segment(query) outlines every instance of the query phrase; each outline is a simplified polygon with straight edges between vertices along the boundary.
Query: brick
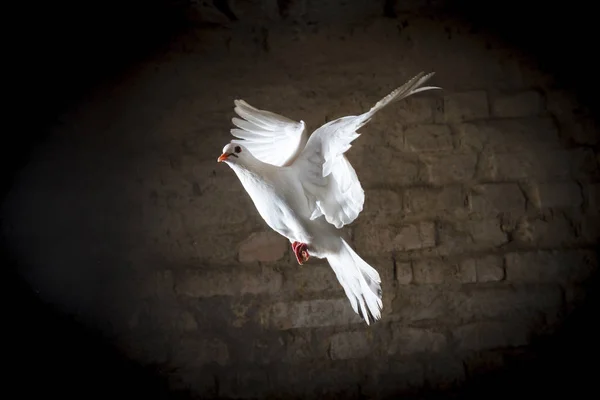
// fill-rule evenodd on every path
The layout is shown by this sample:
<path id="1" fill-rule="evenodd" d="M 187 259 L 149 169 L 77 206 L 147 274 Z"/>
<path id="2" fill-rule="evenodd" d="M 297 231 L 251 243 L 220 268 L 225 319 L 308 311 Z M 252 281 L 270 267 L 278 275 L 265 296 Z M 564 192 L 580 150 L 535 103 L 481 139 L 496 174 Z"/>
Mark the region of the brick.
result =
<path id="1" fill-rule="evenodd" d="M 600 242 L 600 217 L 597 215 L 591 215 L 583 217 L 580 223 L 580 228 L 581 230 L 579 239 L 585 243 L 594 244 Z"/>
<path id="2" fill-rule="evenodd" d="M 207 234 L 207 228 L 195 225 L 193 220 L 189 220 L 183 219 L 186 236 L 176 241 L 170 240 L 168 244 L 173 246 L 172 252 L 177 259 L 199 259 L 204 261 L 224 263 L 236 262 L 237 256 L 238 244 L 243 240 L 257 228 L 249 224 L 221 225 L 210 228 L 210 234 Z"/>
<path id="3" fill-rule="evenodd" d="M 589 148 L 579 147 L 569 152 L 569 159 L 572 179 L 583 182 L 597 181 L 600 180 L 600 170 L 599 168 L 600 164 L 593 150 Z"/>
<path id="4" fill-rule="evenodd" d="M 502 213 L 509 213 L 514 216 L 525 214 L 526 200 L 520 188 L 517 184 L 509 183 L 503 183 L 501 184 L 484 184 L 473 187 L 469 202 L 471 211 L 482 216 L 496 216 Z"/>
<path id="5" fill-rule="evenodd" d="M 361 254 L 370 255 L 396 251 L 402 251 L 426 248 L 435 246 L 435 225 L 431 222 L 421 222 L 413 224 L 398 226 L 379 226 L 372 224 L 365 224 L 356 228 L 354 241 L 355 240 L 357 251 Z"/>
<path id="6" fill-rule="evenodd" d="M 486 168 L 484 172 L 484 179 L 505 181 L 525 179 L 540 179 L 542 180 L 567 178 L 570 174 L 570 166 L 566 158 L 569 155 L 565 152 L 521 152 L 523 153 L 503 154 L 498 154 L 490 155 L 489 161 L 491 162 L 490 168 Z"/>
<path id="7" fill-rule="evenodd" d="M 524 321 L 508 322 L 504 321 L 502 322 L 478 322 L 472 323 L 455 328 L 452 332 L 454 338 L 460 351 L 476 351 L 508 347 L 516 347 L 528 344 L 531 329 L 529 321 Z"/>
<path id="8" fill-rule="evenodd" d="M 276 303 L 263 309 L 261 321 L 270 328 L 281 329 L 308 328 L 355 324 L 364 324 L 364 321 L 354 312 L 348 299 L 345 297 L 339 299 L 317 300 L 287 303 L 283 302 Z"/>
<path id="9" fill-rule="evenodd" d="M 491 103 L 492 115 L 498 117 L 509 118 L 538 115 L 544 110 L 544 100 L 542 96 L 539 92 L 532 90 L 521 92 L 501 95 L 494 98 Z"/>
<path id="10" fill-rule="evenodd" d="M 504 244 L 508 241 L 506 234 L 501 227 L 499 221 L 492 219 L 485 220 L 472 220 L 452 222 L 444 221 L 440 221 L 437 226 L 438 242 L 436 250 L 439 255 L 457 254 L 477 250 L 493 249 Z"/>
<path id="11" fill-rule="evenodd" d="M 498 370 L 504 367 L 504 358 L 502 353 L 494 351 L 484 351 L 482 352 L 477 352 L 469 354 L 465 358 L 465 366 L 466 372 L 469 377 L 485 376 Z"/>
<path id="12" fill-rule="evenodd" d="M 311 265 L 310 263 L 298 268 L 293 268 L 292 271 L 286 271 L 289 276 L 285 280 L 283 292 L 300 293 L 312 293 L 328 291 L 339 291 L 343 290 L 338 281 L 331 267 L 327 264 L 321 264 Z"/>
<path id="13" fill-rule="evenodd" d="M 521 118 L 523 119 L 502 120 L 482 121 L 463 124 L 458 126 L 460 146 L 465 149 L 471 149 L 479 152 L 485 148 L 494 152 L 500 153 L 528 151 L 532 148 L 557 148 L 561 145 L 559 140 L 558 129 L 551 118 Z"/>
<path id="14" fill-rule="evenodd" d="M 183 368 L 179 368 L 177 374 L 171 374 L 168 381 L 170 389 L 175 392 L 191 392 L 202 398 L 213 398 L 217 396 L 217 383 L 214 375 L 205 370 L 211 368 Z"/>
<path id="15" fill-rule="evenodd" d="M 253 233 L 239 245 L 238 257 L 240 262 L 244 263 L 261 262 L 273 262 L 281 259 L 288 250 L 289 241 L 285 238 L 275 232 L 269 231 Z"/>
<path id="16" fill-rule="evenodd" d="M 586 208 L 585 209 L 588 214 L 595 215 L 600 215 L 600 183 L 593 183 L 591 184 L 587 184 L 583 185 L 584 191 L 584 195 Z"/>
<path id="17" fill-rule="evenodd" d="M 412 283 L 413 279 L 412 265 L 411 262 L 395 262 L 395 269 L 396 279 L 400 285 L 406 285 Z"/>
<path id="18" fill-rule="evenodd" d="M 140 282 L 136 284 L 137 289 L 136 292 L 139 297 L 143 299 L 150 298 L 166 299 L 171 297 L 174 293 L 173 289 L 174 285 L 174 279 L 172 271 L 168 270 L 162 270 L 158 271 L 146 271 L 140 278 Z"/>
<path id="19" fill-rule="evenodd" d="M 379 222 L 388 222 L 390 217 L 396 216 L 402 213 L 403 203 L 402 195 L 392 190 L 378 189 L 367 189 L 365 192 L 365 203 L 360 217 L 370 218 L 368 220 Z"/>
<path id="20" fill-rule="evenodd" d="M 477 157 L 475 154 L 442 154 L 438 155 L 422 155 L 421 159 L 425 166 L 425 177 L 428 182 L 437 185 L 465 182 L 473 179 L 476 171 Z"/>
<path id="21" fill-rule="evenodd" d="M 452 266 L 448 266 L 442 260 L 421 260 L 413 263 L 413 270 L 414 282 L 420 284 L 439 284 L 449 279 L 453 275 Z"/>
<path id="22" fill-rule="evenodd" d="M 500 256 L 492 255 L 477 258 L 473 258 L 462 261 L 461 265 L 463 269 L 475 270 L 476 282 L 489 282 L 500 281 L 504 279 L 505 272 L 504 269 L 503 260 Z"/>
<path id="23" fill-rule="evenodd" d="M 371 337 L 365 332 L 359 331 L 357 332 L 345 332 L 336 334 L 331 337 L 330 346 L 330 355 L 331 359 L 336 360 L 357 359 L 367 357 L 371 351 Z"/>
<path id="24" fill-rule="evenodd" d="M 570 284 L 575 283 L 582 283 L 592 275 L 597 268 L 598 264 L 594 251 L 574 250 L 572 251 L 540 251 L 520 253 L 510 253 L 506 255 L 506 279 L 513 282 L 551 282 L 566 283 Z"/>
<path id="25" fill-rule="evenodd" d="M 453 148 L 452 132 L 447 125 L 421 125 L 407 128 L 404 132 L 404 139 L 407 150 L 414 151 L 447 151 Z"/>
<path id="26" fill-rule="evenodd" d="M 578 240 L 577 235 L 572 223 L 563 214 L 555 214 L 540 218 L 533 218 L 523 219 L 519 221 L 513 233 L 513 238 L 516 242 L 530 246 L 538 246 L 547 247 L 568 245 L 577 243 Z"/>
<path id="27" fill-rule="evenodd" d="M 489 115 L 489 107 L 487 93 L 484 91 L 471 91 L 444 96 L 444 113 L 446 122 L 456 122 L 487 118 Z"/>
<path id="28" fill-rule="evenodd" d="M 447 282 L 475 282 L 476 280 L 475 269 L 461 268 L 461 265 L 445 262 L 439 259 L 432 259 L 430 260 L 421 260 L 413 263 L 414 282 L 420 284 L 439 284 Z"/>
<path id="29" fill-rule="evenodd" d="M 582 111 L 584 111 L 584 116 L 588 114 L 581 108 L 581 103 L 573 93 L 573 92 L 565 90 L 552 90 L 546 92 L 545 96 L 546 98 L 546 108 L 556 117 L 560 120 L 571 118 L 574 115 L 582 115 Z"/>
<path id="30" fill-rule="evenodd" d="M 537 202 L 536 206 L 543 209 L 548 208 L 579 207 L 583 202 L 580 186 L 573 182 L 567 182 L 565 183 L 542 183 L 536 185 L 537 190 L 537 194 L 536 198 Z"/>
<path id="31" fill-rule="evenodd" d="M 442 290 L 435 286 L 406 286 L 397 292 L 396 296 L 393 301 L 393 314 L 395 318 L 401 321 L 409 322 L 440 319 L 448 316 L 453 306 L 452 293 L 448 291 Z"/>
<path id="32" fill-rule="evenodd" d="M 175 333 L 182 334 L 188 332 L 195 332 L 198 328 L 198 324 L 194 315 L 190 312 L 177 307 L 178 305 L 175 299 L 145 299 L 144 306 L 139 306 L 137 310 L 130 316 L 125 324 L 121 325 L 122 329 L 127 329 L 127 331 L 134 331 L 140 333 L 157 330 L 168 330 Z M 122 306 L 119 314 L 112 313 L 116 316 L 124 314 L 125 309 Z M 118 324 L 116 318 L 113 318 L 112 323 L 115 328 Z"/>
<path id="33" fill-rule="evenodd" d="M 239 197 L 228 192 L 222 191 L 207 192 L 197 198 L 193 198 L 193 201 L 188 201 L 182 206 L 177 208 L 181 210 L 182 218 L 192 221 L 195 226 L 204 227 L 212 225 L 223 225 L 244 223 L 249 217 L 257 213 L 250 199 L 240 191 L 235 193 L 240 193 Z"/>
<path id="34" fill-rule="evenodd" d="M 477 282 L 477 272 L 476 263 L 462 262 L 457 265 L 458 277 L 462 283 L 473 283 Z"/>
<path id="35" fill-rule="evenodd" d="M 442 214 L 454 214 L 460 210 L 465 208 L 465 197 L 460 186 L 447 186 L 445 187 L 432 188 L 424 187 L 416 187 L 405 190 L 404 197 L 405 212 L 409 215 L 416 214 L 431 216 Z"/>
<path id="36" fill-rule="evenodd" d="M 435 104 L 435 99 L 424 97 L 409 97 L 396 106 L 397 114 L 397 119 L 403 124 L 428 123 L 433 121 L 433 115 Z"/>
<path id="37" fill-rule="evenodd" d="M 555 285 L 545 286 L 536 285 L 515 287 L 503 286 L 480 288 L 475 285 L 465 287 L 465 292 L 454 294 L 452 301 L 454 308 L 450 311 L 459 318 L 470 319 L 480 319 L 537 315 L 540 310 L 554 309 L 561 306 L 563 302 L 562 290 Z"/>
<path id="38" fill-rule="evenodd" d="M 570 178 L 588 181 L 595 178 L 598 174 L 598 167 L 591 151 L 584 149 L 577 149 L 573 150 L 557 150 L 542 152 L 524 152 L 509 154 L 491 154 L 487 156 L 485 162 L 487 167 L 483 172 L 483 179 L 507 181 L 513 180 L 528 179 L 547 181 L 555 179 L 562 180 Z"/>
<path id="39" fill-rule="evenodd" d="M 281 290 L 282 284 L 282 277 L 280 273 L 266 267 L 261 267 L 249 269 L 231 268 L 227 271 L 219 270 L 188 270 L 178 274 L 175 280 L 175 290 L 177 294 L 193 297 L 207 297 L 227 295 L 233 296 L 245 294 L 277 293 Z"/>
<path id="40" fill-rule="evenodd" d="M 600 143 L 600 130 L 595 120 L 591 117 L 579 117 L 575 120 L 565 121 L 561 121 L 561 127 L 563 132 L 577 144 L 584 145 L 594 146 Z"/>
<path id="41" fill-rule="evenodd" d="M 364 187 L 369 187 L 369 185 L 385 184 L 402 185 L 412 184 L 420 180 L 419 163 L 417 159 L 408 157 L 400 157 L 398 152 L 391 148 L 386 146 L 377 146 L 367 147 L 365 146 L 362 150 L 361 154 L 357 156 L 357 160 L 356 164 L 353 163 L 355 170 Z"/>
<path id="42" fill-rule="evenodd" d="M 409 391 L 417 387 L 421 387 L 425 384 L 424 366 L 420 363 L 407 363 L 405 359 L 401 358 L 397 359 L 392 358 L 388 358 L 385 363 L 379 363 L 376 370 L 371 373 L 365 385 L 361 385 L 361 391 L 367 398 L 380 399 L 394 398 L 404 391 Z"/>
<path id="43" fill-rule="evenodd" d="M 472 220 L 465 222 L 465 227 L 472 239 L 474 244 L 483 247 L 497 247 L 507 242 L 506 234 L 503 232 L 497 220 L 492 220 L 488 219 L 486 220 Z"/>
<path id="44" fill-rule="evenodd" d="M 579 285 L 570 285 L 565 288 L 565 299 L 567 311 L 570 312 L 579 308 L 587 302 L 589 294 L 589 289 L 586 290 L 585 288 Z"/>
<path id="45" fill-rule="evenodd" d="M 172 358 L 176 365 L 185 365 L 193 367 L 199 367 L 212 363 L 223 366 L 228 364 L 230 356 L 227 344 L 218 338 L 201 338 L 194 336 L 185 336 L 174 343 Z"/>
<path id="46" fill-rule="evenodd" d="M 218 396 L 225 398 L 264 398 L 268 397 L 270 393 L 269 376 L 266 370 L 262 368 L 250 367 L 235 367 L 219 370 L 218 381 L 219 381 Z"/>
<path id="47" fill-rule="evenodd" d="M 455 356 L 447 355 L 439 355 L 434 358 L 430 358 L 427 363 L 425 370 L 426 377 L 426 381 L 430 383 L 439 389 L 446 389 L 454 387 L 461 384 L 465 379 L 465 372 L 463 362 L 461 359 Z"/>
<path id="48" fill-rule="evenodd" d="M 421 353 L 438 353 L 443 351 L 447 345 L 446 337 L 442 333 L 436 332 L 432 330 L 406 327 L 398 325 L 392 325 L 392 336 L 388 350 L 388 354 L 393 355 L 407 355 Z"/>

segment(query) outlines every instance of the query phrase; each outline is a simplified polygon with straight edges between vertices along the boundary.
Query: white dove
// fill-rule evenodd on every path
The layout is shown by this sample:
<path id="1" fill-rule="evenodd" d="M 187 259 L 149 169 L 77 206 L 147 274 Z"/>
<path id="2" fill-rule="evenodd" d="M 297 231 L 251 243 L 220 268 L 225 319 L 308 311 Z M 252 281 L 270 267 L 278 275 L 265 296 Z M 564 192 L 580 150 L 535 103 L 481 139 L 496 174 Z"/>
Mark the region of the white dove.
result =
<path id="1" fill-rule="evenodd" d="M 241 100 L 234 100 L 235 112 L 244 120 L 233 117 L 232 122 L 240 129 L 231 129 L 231 134 L 236 138 L 224 147 L 218 162 L 225 162 L 235 173 L 252 200 L 258 212 L 270 228 L 289 240 L 299 264 L 303 264 L 312 256 L 322 259 L 326 258 L 348 298 L 353 309 L 368 324 L 381 318 L 382 302 L 381 280 L 378 271 L 363 260 L 340 235 L 339 229 L 355 220 L 363 208 L 365 195 L 354 169 L 344 154 L 351 147 L 350 143 L 359 137 L 357 130 L 363 126 L 380 110 L 389 104 L 422 91 L 441 88 L 432 86 L 421 87 L 434 73 L 426 74 L 422 72 L 378 102 L 367 112 L 357 116 L 346 116 L 327 123 L 316 129 L 308 139 L 304 121 L 297 122 L 275 113 L 258 109 Z"/>

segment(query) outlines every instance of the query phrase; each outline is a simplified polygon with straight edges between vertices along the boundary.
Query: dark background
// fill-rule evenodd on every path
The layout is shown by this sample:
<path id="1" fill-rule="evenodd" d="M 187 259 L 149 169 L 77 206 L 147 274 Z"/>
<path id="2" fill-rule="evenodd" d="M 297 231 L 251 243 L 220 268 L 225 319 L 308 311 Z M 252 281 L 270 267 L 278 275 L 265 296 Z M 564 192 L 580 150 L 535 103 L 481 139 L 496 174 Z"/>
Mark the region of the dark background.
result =
<path id="1" fill-rule="evenodd" d="M 15 173 L 27 162 L 28 151 L 33 143 L 44 139 L 46 126 L 53 122 L 58 112 L 75 103 L 91 88 L 117 76 L 130 66 L 166 49 L 171 39 L 190 27 L 185 1 L 166 1 L 43 2 L 35 0 L 5 11 L 5 38 L 4 65 L 8 67 L 4 74 L 5 121 L 0 168 L 1 196 L 10 188 Z M 40 302 L 14 272 L 17 261 L 9 258 L 4 247 L 1 255 L 3 294 L 4 395 L 23 397 L 27 395 L 96 398 L 118 395 L 132 395 L 138 398 L 176 398 L 167 389 L 160 370 L 150 367 L 142 367 L 124 358 L 97 334 L 83 329 L 76 322 Z M 555 71 L 556 77 L 580 95 L 581 101 L 597 112 L 597 81 L 596 22 L 592 4 L 581 1 L 560 2 L 496 1 L 466 1 L 449 1 L 428 11 L 450 13 L 502 38 L 533 55 L 547 68 Z M 460 397 L 502 397 L 508 395 L 564 395 L 576 398 L 596 391 L 599 329 L 596 324 L 598 297 L 591 289 L 587 305 L 577 310 L 558 334 L 545 342 L 534 344 L 534 355 L 524 360 L 520 357 L 503 372 L 485 375 L 453 394 Z M 432 389 L 425 394 L 447 394 Z M 384 1 L 380 12 L 387 13 Z M 596 288 L 597 279 L 588 283 Z"/>

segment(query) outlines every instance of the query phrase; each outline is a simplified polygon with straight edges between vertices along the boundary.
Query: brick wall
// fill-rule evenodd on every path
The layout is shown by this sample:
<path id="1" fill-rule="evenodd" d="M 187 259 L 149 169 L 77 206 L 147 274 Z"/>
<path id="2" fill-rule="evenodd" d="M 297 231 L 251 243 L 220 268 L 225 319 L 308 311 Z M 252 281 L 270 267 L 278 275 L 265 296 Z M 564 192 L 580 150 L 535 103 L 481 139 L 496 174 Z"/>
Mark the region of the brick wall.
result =
<path id="1" fill-rule="evenodd" d="M 272 394 L 374 396 L 428 386 L 442 387 L 466 381 L 481 368 L 497 368 L 541 334 L 551 334 L 587 296 L 585 283 L 598 267 L 593 246 L 598 239 L 600 179 L 597 133 L 593 119 L 568 91 L 556 85 L 550 73 L 537 70 L 525 55 L 491 39 L 468 32 L 451 20 L 441 23 L 414 16 L 404 21 L 376 19 L 350 27 L 317 25 L 303 28 L 201 30 L 181 39 L 169 52 L 129 73 L 113 86 L 98 91 L 61 118 L 52 139 L 38 149 L 3 207 L 4 234 L 26 266 L 22 271 L 43 299 L 53 302 L 106 334 L 129 356 L 144 363 L 158 364 L 169 373 L 173 385 L 199 394 L 249 398 Z M 366 191 L 365 211 L 347 231 L 356 250 L 380 272 L 383 282 L 383 320 L 369 328 L 354 314 L 329 265 L 314 259 L 298 267 L 287 241 L 268 230 L 231 170 L 215 161 L 229 139 L 234 98 L 307 122 L 312 129 L 333 118 L 361 112 L 420 70 L 438 72 L 431 83 L 444 87 L 444 92 L 422 94 L 384 110 L 365 128 L 348 155 Z"/>

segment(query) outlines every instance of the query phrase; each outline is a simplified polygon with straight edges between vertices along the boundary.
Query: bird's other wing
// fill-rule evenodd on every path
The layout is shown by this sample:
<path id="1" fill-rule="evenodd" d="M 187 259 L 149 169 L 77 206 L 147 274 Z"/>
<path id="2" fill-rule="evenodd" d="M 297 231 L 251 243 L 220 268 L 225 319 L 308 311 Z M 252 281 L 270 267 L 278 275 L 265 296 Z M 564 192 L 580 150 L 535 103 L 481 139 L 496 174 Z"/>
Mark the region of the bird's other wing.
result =
<path id="1" fill-rule="evenodd" d="M 440 88 L 431 86 L 421 87 L 434 73 L 426 74 L 422 72 L 395 90 L 375 104 L 369 111 L 357 116 L 348 116 L 340 118 L 323 125 L 314 132 L 308 140 L 305 147 L 293 164 L 297 171 L 308 198 L 311 209 L 311 220 L 324 215 L 327 221 L 338 229 L 354 221 L 363 209 L 365 195 L 354 169 L 344 154 L 351 147 L 351 143 L 361 135 L 356 132 L 371 119 L 375 113 L 391 103 L 405 98 L 413 94 L 427 90 Z"/>
<path id="2" fill-rule="evenodd" d="M 297 157 L 305 146 L 307 139 L 305 124 L 302 120 L 298 122 L 272 112 L 258 109 L 252 106 L 243 100 L 234 100 L 235 112 L 240 118 L 232 117 L 232 122 L 237 128 L 231 129 L 231 133 L 235 138 L 232 142 L 242 144 L 260 161 L 279 167 L 290 165 Z"/>

